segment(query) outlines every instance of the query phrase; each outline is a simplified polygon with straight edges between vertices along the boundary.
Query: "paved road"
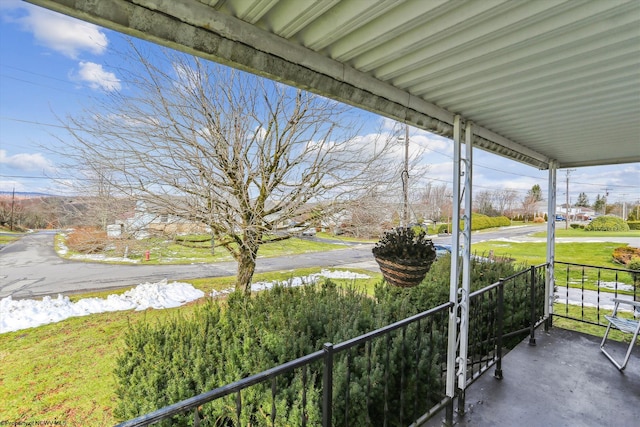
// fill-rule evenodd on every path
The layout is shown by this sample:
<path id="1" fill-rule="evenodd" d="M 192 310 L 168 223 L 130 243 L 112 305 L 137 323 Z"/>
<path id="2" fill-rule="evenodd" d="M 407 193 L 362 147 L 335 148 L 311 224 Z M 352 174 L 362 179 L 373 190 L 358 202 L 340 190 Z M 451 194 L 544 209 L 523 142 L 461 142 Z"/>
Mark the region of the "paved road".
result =
<path id="1" fill-rule="evenodd" d="M 234 275 L 236 271 L 236 262 L 225 262 L 209 264 L 154 266 L 150 265 L 117 265 L 63 260 L 53 251 L 53 242 L 54 232 L 39 232 L 28 235 L 0 250 L 0 297 L 29 298 L 51 295 L 128 287 L 147 282 L 155 282 L 165 279 L 171 281 L 207 277 L 218 277 Z M 258 258 L 256 272 L 280 271 L 308 267 L 333 267 L 360 268 L 379 271 L 371 252 L 372 244 L 348 245 L 339 250 L 275 258 Z M 512 227 L 486 232 L 473 233 L 472 242 L 504 238 L 519 240 L 534 240 L 527 235 L 544 229 L 544 225 L 543 226 Z M 432 238 L 437 243 L 450 243 L 450 237 L 442 236 Z M 634 238 L 632 244 L 640 247 L 640 239 Z"/>
<path id="2" fill-rule="evenodd" d="M 147 282 L 155 282 L 165 279 L 172 281 L 194 278 L 230 276 L 236 274 L 236 262 L 224 262 L 208 264 L 174 265 L 114 265 L 91 262 L 65 260 L 59 257 L 53 249 L 54 232 L 39 232 L 28 235 L 4 248 L 0 253 L 0 298 L 10 295 L 14 298 L 30 298 L 48 295 L 64 294 L 102 289 L 112 289 L 132 286 Z M 376 268 L 371 252 L 372 244 L 349 245 L 342 249 L 333 251 L 275 258 L 258 258 L 256 272 L 276 271 L 317 266 L 329 267 L 354 264 L 362 264 L 362 268 Z"/>

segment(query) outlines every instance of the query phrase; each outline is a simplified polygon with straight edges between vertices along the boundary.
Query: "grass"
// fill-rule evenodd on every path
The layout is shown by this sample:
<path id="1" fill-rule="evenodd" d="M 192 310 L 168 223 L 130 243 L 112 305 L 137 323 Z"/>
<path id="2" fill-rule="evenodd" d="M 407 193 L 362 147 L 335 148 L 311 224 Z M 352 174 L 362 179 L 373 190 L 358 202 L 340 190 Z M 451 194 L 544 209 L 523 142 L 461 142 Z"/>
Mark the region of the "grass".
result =
<path id="1" fill-rule="evenodd" d="M 613 262 L 612 254 L 614 249 L 623 246 L 627 245 L 625 244 L 610 242 L 570 242 L 566 243 L 556 242 L 555 247 L 555 259 L 560 261 L 616 268 L 620 268 L 620 265 Z M 473 244 L 472 251 L 478 254 L 486 254 L 492 251 L 497 256 L 503 256 L 512 258 L 520 263 L 524 263 L 528 265 L 536 265 L 546 262 L 546 242 L 515 242 L 493 241 L 486 241 Z"/>
<path id="2" fill-rule="evenodd" d="M 111 414 L 116 402 L 114 368 L 120 339 L 129 324 L 144 320 L 155 321 L 171 315 L 179 309 L 166 310 L 150 310 L 143 312 L 121 312 L 105 313 L 70 319 L 56 323 L 0 335 L 0 387 L 4 402 L 2 419 L 14 423 L 60 421 L 72 426 L 89 425 L 94 426 L 113 425 L 116 421 Z M 183 312 L 191 308 L 179 308 Z"/>
<path id="3" fill-rule="evenodd" d="M 607 310 L 606 313 L 601 312 L 599 316 L 596 308 L 575 306 L 558 303 L 554 303 L 554 314 L 570 317 L 566 318 L 557 316 L 553 316 L 553 326 L 565 329 L 571 330 L 599 337 L 603 337 L 605 330 L 605 326 L 601 326 L 607 321 L 603 318 L 605 314 L 610 314 L 612 310 Z M 632 335 L 622 333 L 613 327 L 609 334 L 608 339 L 629 343 Z M 590 322 L 599 323 L 599 325 L 588 323 L 586 321 Z M 584 321 L 576 320 L 574 319 L 583 319 Z"/>
<path id="4" fill-rule="evenodd" d="M 640 237 L 640 230 L 620 231 L 586 231 L 582 229 L 564 229 L 563 223 L 556 223 L 556 228 L 555 233 L 556 237 L 575 237 L 579 238 L 608 237 Z M 546 231 L 531 234 L 535 237 L 546 237 L 547 235 Z"/>
<path id="5" fill-rule="evenodd" d="M 201 300 L 175 309 L 112 312 L 72 318 L 56 323 L 9 333 L 0 334 L 0 394 L 3 400 L 1 419 L 13 423 L 34 423 L 48 421 L 60 421 L 70 426 L 100 426 L 113 425 L 117 422 L 112 413 L 117 398 L 115 394 L 116 380 L 113 374 L 121 340 L 129 324 L 140 322 L 160 322 L 177 314 L 190 316 Z M 320 272 L 321 268 L 310 268 L 285 272 L 256 274 L 253 281 L 282 281 Z M 372 294 L 375 284 L 381 280 L 381 275 L 360 270 L 348 270 L 370 275 L 371 279 L 331 279 L 340 286 L 354 286 Z M 205 292 L 227 289 L 234 285 L 235 277 L 193 280 L 188 282 Z M 72 300 L 89 297 L 103 297 L 118 292 L 106 291 L 72 296 Z"/>
<path id="6" fill-rule="evenodd" d="M 610 242 L 572 242 L 562 243 L 556 242 L 555 249 L 555 260 L 559 261 L 618 269 L 625 269 L 619 264 L 614 262 L 612 256 L 613 250 L 626 244 Z M 486 241 L 477 243 L 472 245 L 472 251 L 480 255 L 487 255 L 491 250 L 496 257 L 513 258 L 515 262 L 527 265 L 538 265 L 546 262 L 546 242 L 520 242 Z M 568 282 L 570 287 L 583 287 L 588 290 L 598 290 L 598 280 L 605 282 L 611 282 L 616 281 L 632 285 L 633 279 L 629 274 L 612 271 L 600 270 L 600 276 L 597 268 L 590 268 L 570 267 L 567 281 L 567 268 L 562 265 L 557 265 L 555 271 L 556 280 L 564 285 Z M 600 291 L 612 292 L 613 290 L 600 287 Z M 632 293 L 627 291 L 618 291 L 627 294 Z"/>
<path id="7" fill-rule="evenodd" d="M 116 264 L 144 263 L 150 265 L 208 263 L 233 261 L 231 254 L 223 248 L 216 247 L 213 255 L 209 244 L 205 244 L 194 247 L 182 245 L 171 240 L 156 238 L 151 238 L 143 240 L 115 240 L 106 251 L 96 256 L 90 256 L 69 250 L 62 254 L 60 249 L 65 247 L 65 240 L 63 235 L 56 235 L 55 240 L 55 246 L 61 256 L 68 259 L 88 259 Z M 340 249 L 344 248 L 338 239 L 335 243 L 330 243 L 292 237 L 292 238 L 265 243 L 260 246 L 258 257 L 262 258 L 291 255 Z M 149 255 L 147 261 L 146 257 L 147 250 Z"/>
<path id="8" fill-rule="evenodd" d="M 4 233 L 8 233 L 0 235 L 0 245 L 5 245 L 17 240 L 24 236 L 25 233 L 13 232 L 6 230 L 0 230 L 0 232 Z"/>

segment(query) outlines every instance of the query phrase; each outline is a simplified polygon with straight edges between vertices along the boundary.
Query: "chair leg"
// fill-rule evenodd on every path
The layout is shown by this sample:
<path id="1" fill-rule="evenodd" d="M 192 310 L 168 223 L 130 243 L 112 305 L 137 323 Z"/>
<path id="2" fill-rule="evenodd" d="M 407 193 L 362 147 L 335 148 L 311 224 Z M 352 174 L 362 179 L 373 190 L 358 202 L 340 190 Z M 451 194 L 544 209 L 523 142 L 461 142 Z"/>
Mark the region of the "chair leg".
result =
<path id="1" fill-rule="evenodd" d="M 624 361 L 620 370 L 624 370 L 630 357 L 630 355 L 633 349 L 633 347 L 637 339 L 638 335 L 640 331 L 640 324 L 639 324 L 634 333 L 625 357 Z"/>
<path id="2" fill-rule="evenodd" d="M 609 323 L 600 346 L 600 348 L 603 353 L 617 368 L 617 369 L 621 371 L 625 368 L 617 362 L 613 357 L 613 356 L 609 354 L 610 353 L 605 350 L 605 342 L 609 332 L 611 328 L 611 323 Z M 625 365 L 626 367 L 626 363 L 625 361 Z"/>

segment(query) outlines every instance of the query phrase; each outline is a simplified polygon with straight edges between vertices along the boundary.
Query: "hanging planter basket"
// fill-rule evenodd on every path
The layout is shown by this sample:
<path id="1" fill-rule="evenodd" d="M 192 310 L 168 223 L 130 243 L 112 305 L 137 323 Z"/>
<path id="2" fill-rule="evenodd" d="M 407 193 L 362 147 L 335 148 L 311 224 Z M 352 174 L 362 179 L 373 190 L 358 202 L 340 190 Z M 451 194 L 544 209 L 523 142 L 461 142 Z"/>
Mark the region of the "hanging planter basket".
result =
<path id="1" fill-rule="evenodd" d="M 385 233 L 373 249 L 373 254 L 386 281 L 392 285 L 404 288 L 416 286 L 421 283 L 436 257 L 436 253 L 433 243 L 424 232 L 415 233 L 411 227 L 399 227 Z"/>

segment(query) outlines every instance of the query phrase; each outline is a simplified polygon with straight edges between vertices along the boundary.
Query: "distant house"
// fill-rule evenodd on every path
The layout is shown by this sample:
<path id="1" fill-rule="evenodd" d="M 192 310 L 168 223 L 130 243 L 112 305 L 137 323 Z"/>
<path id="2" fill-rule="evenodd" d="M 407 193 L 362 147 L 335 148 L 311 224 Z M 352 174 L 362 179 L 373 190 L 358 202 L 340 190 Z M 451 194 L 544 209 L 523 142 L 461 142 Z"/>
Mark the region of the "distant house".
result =
<path id="1" fill-rule="evenodd" d="M 587 221 L 591 219 L 595 216 L 595 212 L 592 208 L 584 207 L 569 206 L 568 212 L 567 209 L 567 204 L 563 204 L 556 206 L 556 213 L 565 217 L 566 218 L 567 216 L 569 221 Z"/>
<path id="2" fill-rule="evenodd" d="M 204 224 L 200 222 L 195 222 L 170 213 L 158 206 L 153 206 L 143 200 L 137 200 L 133 216 L 120 221 L 115 225 L 121 225 L 120 233 L 134 236 L 136 238 L 144 238 L 154 235 L 162 234 L 169 235 L 204 233 L 208 232 L 209 228 Z M 118 231 L 116 227 L 112 227 L 110 235 L 116 235 Z"/>

